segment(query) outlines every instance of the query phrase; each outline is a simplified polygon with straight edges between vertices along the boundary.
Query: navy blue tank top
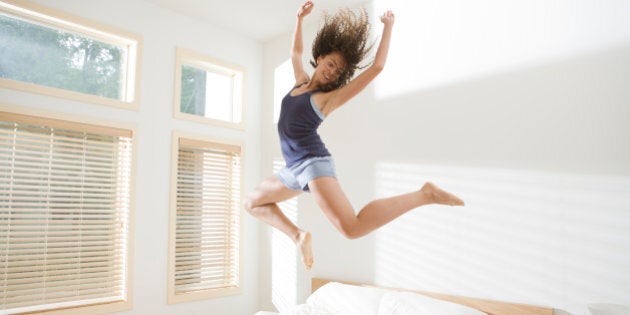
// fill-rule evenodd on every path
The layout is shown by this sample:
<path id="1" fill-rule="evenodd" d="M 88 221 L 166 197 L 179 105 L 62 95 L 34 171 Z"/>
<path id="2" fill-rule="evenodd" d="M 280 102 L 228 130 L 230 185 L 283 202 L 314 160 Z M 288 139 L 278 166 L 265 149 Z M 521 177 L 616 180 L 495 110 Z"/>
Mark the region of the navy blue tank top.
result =
<path id="1" fill-rule="evenodd" d="M 317 129 L 325 117 L 311 100 L 311 96 L 314 91 L 311 91 L 295 96 L 290 95 L 293 89 L 283 98 L 281 105 L 281 110 L 278 123 L 278 130 L 280 138 L 281 150 L 287 167 L 291 167 L 302 162 L 308 158 L 315 157 L 330 156 L 329 152 L 326 148 L 317 131 Z"/>

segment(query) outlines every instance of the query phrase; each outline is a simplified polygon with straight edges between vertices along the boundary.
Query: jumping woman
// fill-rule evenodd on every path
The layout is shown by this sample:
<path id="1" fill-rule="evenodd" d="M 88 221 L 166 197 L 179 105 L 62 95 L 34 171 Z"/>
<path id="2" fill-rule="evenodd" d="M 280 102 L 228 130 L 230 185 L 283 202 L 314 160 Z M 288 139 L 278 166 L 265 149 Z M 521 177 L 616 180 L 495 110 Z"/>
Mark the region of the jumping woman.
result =
<path id="1" fill-rule="evenodd" d="M 383 70 L 387 57 L 395 15 L 389 10 L 379 17 L 384 26 L 374 61 L 353 79 L 354 74 L 369 51 L 368 38 L 370 25 L 365 10 L 356 13 L 348 9 L 342 9 L 332 16 L 325 14 L 323 26 L 318 31 L 312 47 L 313 60 L 309 63 L 315 68 L 312 77 L 307 74 L 302 63 L 303 44 L 302 35 L 302 19 L 311 13 L 314 5 L 308 0 L 298 10 L 293 39 L 291 57 L 296 83 L 283 100 L 278 125 L 281 147 L 286 166 L 276 174 L 264 180 L 246 199 L 245 208 L 252 215 L 283 232 L 295 242 L 306 268 L 310 269 L 313 263 L 310 232 L 304 231 L 291 222 L 278 207 L 277 203 L 295 197 L 304 191 L 310 192 L 325 215 L 340 233 L 350 239 L 361 237 L 375 230 L 414 208 L 430 204 L 439 204 L 462 207 L 465 203 L 458 197 L 439 188 L 431 183 L 425 183 L 419 190 L 397 196 L 375 200 L 369 203 L 356 214 L 337 180 L 333 160 L 317 132 L 318 127 L 324 119 L 359 93 Z"/>

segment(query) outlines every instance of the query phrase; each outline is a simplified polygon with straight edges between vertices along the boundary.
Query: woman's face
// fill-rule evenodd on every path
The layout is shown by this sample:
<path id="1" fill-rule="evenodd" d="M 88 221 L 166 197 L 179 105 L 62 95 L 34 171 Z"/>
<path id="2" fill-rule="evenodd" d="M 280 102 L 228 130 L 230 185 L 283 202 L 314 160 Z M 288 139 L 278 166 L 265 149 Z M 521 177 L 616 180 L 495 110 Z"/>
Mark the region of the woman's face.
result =
<path id="1" fill-rule="evenodd" d="M 333 83 L 337 81 L 344 70 L 346 65 L 345 60 L 342 55 L 338 52 L 334 52 L 327 55 L 318 57 L 317 62 L 317 80 L 323 85 L 327 85 Z"/>

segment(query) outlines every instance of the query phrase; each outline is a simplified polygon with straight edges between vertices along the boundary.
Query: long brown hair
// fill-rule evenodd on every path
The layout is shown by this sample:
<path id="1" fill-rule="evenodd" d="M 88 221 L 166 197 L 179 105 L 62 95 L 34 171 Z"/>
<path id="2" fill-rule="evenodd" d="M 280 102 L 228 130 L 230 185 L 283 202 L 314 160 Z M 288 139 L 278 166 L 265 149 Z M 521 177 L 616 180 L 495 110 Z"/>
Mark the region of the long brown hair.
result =
<path id="1" fill-rule="evenodd" d="M 333 52 L 338 52 L 345 58 L 346 66 L 336 82 L 320 87 L 321 91 L 329 91 L 340 87 L 348 83 L 353 76 L 356 69 L 361 69 L 365 67 L 360 64 L 373 45 L 368 45 L 368 38 L 370 26 L 366 10 L 363 8 L 357 13 L 347 8 L 343 8 L 338 11 L 332 16 L 324 11 L 324 23 L 318 32 L 312 46 L 312 50 L 313 60 L 309 61 L 313 68 L 317 66 L 316 60 L 321 56 L 327 55 Z"/>

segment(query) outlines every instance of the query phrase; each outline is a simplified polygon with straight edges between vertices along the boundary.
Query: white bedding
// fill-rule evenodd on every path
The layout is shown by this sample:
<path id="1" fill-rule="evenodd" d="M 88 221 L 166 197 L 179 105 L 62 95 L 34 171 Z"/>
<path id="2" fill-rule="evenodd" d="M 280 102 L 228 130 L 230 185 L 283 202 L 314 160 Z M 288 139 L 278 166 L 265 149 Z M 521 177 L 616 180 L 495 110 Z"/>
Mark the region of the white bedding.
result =
<path id="1" fill-rule="evenodd" d="M 440 300 L 414 293 L 392 291 L 383 289 L 354 286 L 332 282 L 323 286 L 311 295 L 304 304 L 298 305 L 285 312 L 281 313 L 258 312 L 256 315 L 362 315 L 486 315 L 472 308 L 457 304 Z"/>

